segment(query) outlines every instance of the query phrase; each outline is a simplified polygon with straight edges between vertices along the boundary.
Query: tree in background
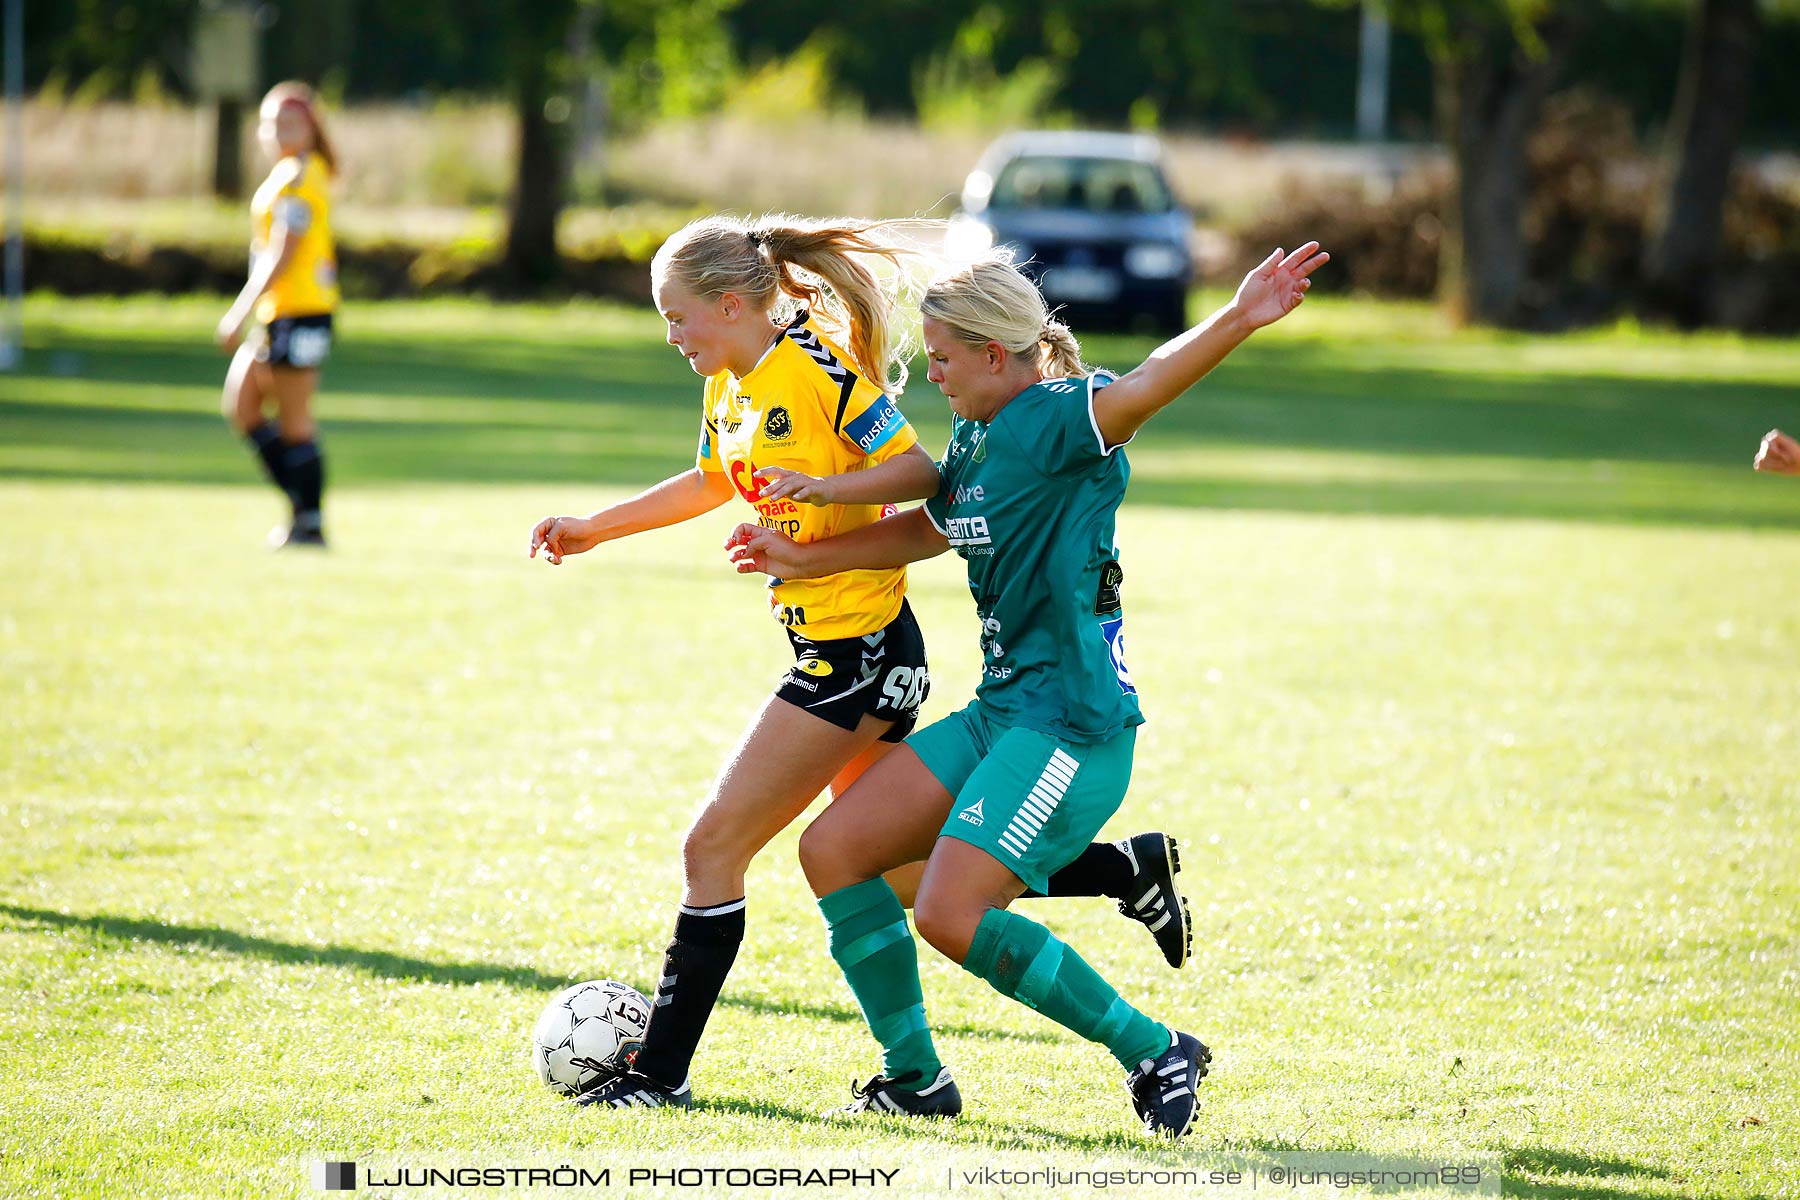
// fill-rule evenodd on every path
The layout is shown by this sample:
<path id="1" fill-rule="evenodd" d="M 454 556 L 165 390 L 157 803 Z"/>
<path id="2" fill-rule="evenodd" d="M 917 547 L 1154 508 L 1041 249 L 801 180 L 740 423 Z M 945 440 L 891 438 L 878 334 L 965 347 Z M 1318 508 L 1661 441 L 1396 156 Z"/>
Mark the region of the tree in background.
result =
<path id="1" fill-rule="evenodd" d="M 540 286 L 554 280 L 561 270 L 556 240 L 557 222 L 566 199 L 568 171 L 567 119 L 571 110 L 565 87 L 568 40 L 578 0 L 535 0 L 527 4 L 510 6 L 505 51 L 509 83 L 518 124 L 518 153 L 514 187 L 510 199 L 501 273 L 516 286 Z"/>
<path id="2" fill-rule="evenodd" d="M 24 45 L 29 78 L 46 80 L 80 98 L 100 99 L 144 89 L 184 88 L 187 49 L 194 18 L 202 0 L 64 0 L 60 3 L 27 5 Z"/>
<path id="3" fill-rule="evenodd" d="M 1746 110 L 1759 21 L 1757 0 L 1699 0 L 1692 13 L 1668 140 L 1671 169 L 1666 192 L 1645 250 L 1645 303 L 1650 312 L 1691 328 L 1708 317 L 1722 241 L 1724 209 Z"/>
<path id="4" fill-rule="evenodd" d="M 496 0 L 462 0 L 495 8 L 501 14 L 507 79 L 519 123 L 518 157 L 501 268 L 509 285 L 529 288 L 553 281 L 561 271 L 555 229 L 569 195 L 574 119 L 582 110 L 584 83 L 577 66 L 616 83 L 605 111 L 644 109 L 679 115 L 716 107 L 734 75 L 731 49 L 719 17 L 739 0 L 662 0 L 654 5 L 606 3 L 601 0 L 535 0 L 525 5 Z M 590 143 L 602 134 L 586 129 Z"/>
<path id="5" fill-rule="evenodd" d="M 1280 14 L 1246 13 L 1246 6 L 1226 0 L 989 0 L 969 6 L 945 6 L 934 0 L 868 0 L 826 9 L 808 0 L 761 0 L 726 17 L 733 41 L 744 60 L 786 59 L 809 41 L 829 46 L 832 71 L 841 94 L 876 115 L 910 117 L 933 105 L 955 111 L 957 96 L 920 94 L 930 86 L 1005 94 L 1014 101 L 1029 93 L 1042 93 L 1042 109 L 1103 126 L 1158 119 L 1174 124 L 1201 125 L 1220 112 L 1276 114 L 1280 105 L 1256 79 L 1246 32 L 1249 21 L 1280 21 Z M 1297 8 L 1304 13 L 1304 0 L 1281 0 L 1255 9 Z M 1010 81 L 1022 64 L 1034 78 L 1019 85 Z M 1305 85 L 1283 78 L 1280 89 Z"/>
<path id="6" fill-rule="evenodd" d="M 1447 213 L 1439 279 L 1439 298 L 1457 319 L 1508 327 L 1528 322 L 1527 253 L 1523 217 L 1529 190 L 1527 144 L 1591 14 L 1587 3 L 1576 0 L 1392 0 L 1392 15 L 1422 33 L 1433 61 L 1438 124 L 1453 165 L 1452 202 Z"/>

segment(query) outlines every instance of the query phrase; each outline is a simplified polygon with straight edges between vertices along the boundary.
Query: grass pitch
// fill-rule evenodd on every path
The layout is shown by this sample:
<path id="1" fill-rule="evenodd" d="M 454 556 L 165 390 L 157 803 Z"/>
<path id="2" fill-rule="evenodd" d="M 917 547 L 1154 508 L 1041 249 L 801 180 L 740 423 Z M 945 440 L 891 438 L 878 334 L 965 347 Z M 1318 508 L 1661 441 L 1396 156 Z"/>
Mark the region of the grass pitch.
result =
<path id="1" fill-rule="evenodd" d="M 279 506 L 215 414 L 224 361 L 207 347 L 213 302 L 31 303 L 26 371 L 0 381 L 0 1195 L 311 1195 L 314 1160 L 670 1166 L 692 1157 L 812 1159 L 853 1149 L 890 1168 L 955 1149 L 1026 1168 L 1145 1156 L 1111 1060 L 925 951 L 926 999 L 969 1108 L 951 1127 L 819 1121 L 877 1062 L 784 835 L 752 869 L 749 938 L 697 1062 L 693 1113 L 574 1112 L 530 1075 L 525 1038 L 547 996 L 573 979 L 610 975 L 650 990 L 678 894 L 678 837 L 713 770 L 784 664 L 784 641 L 716 548 L 735 510 L 547 568 L 522 556 L 537 516 L 589 509 L 690 461 L 698 388 L 645 311 L 420 305 L 350 308 L 320 404 L 332 477 L 329 554 L 270 556 L 259 545 Z M 1425 309 L 1316 302 L 1242 351 L 1139 438 L 1122 527 L 1134 670 L 1148 714 L 1131 798 L 1109 832 L 1165 827 L 1183 838 L 1196 960 L 1176 974 L 1103 900 L 1025 902 L 1133 999 L 1216 1048 L 1193 1149 L 1502 1154 L 1509 1193 L 1547 1197 L 1787 1194 L 1800 1174 L 1800 849 L 1800 483 L 1749 472 L 1755 441 L 1772 424 L 1800 425 L 1800 345 L 1614 331 L 1554 340 L 1446 332 Z M 935 716 L 973 692 L 976 638 L 957 561 L 915 567 L 912 593 L 933 654 Z M 921 380 L 904 403 L 931 446 L 943 443 L 943 404 Z M 1091 358 L 1129 367 L 1149 344 L 1096 339 Z"/>

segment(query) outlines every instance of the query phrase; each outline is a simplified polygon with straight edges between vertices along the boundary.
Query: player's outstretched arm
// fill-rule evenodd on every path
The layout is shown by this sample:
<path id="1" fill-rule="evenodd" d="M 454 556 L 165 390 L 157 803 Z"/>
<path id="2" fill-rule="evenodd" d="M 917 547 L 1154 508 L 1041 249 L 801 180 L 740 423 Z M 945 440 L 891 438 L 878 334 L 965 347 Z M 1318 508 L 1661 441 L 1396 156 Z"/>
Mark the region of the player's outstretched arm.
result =
<path id="1" fill-rule="evenodd" d="M 1143 364 L 1095 394 L 1093 414 L 1108 448 L 1126 442 L 1154 415 L 1206 375 L 1257 329 L 1273 323 L 1300 305 L 1310 285 L 1309 276 L 1330 259 L 1315 242 L 1309 242 L 1284 257 L 1279 247 L 1245 277 L 1232 301 L 1192 329 L 1159 347 Z"/>
<path id="2" fill-rule="evenodd" d="M 1800 442 L 1778 429 L 1772 429 L 1763 438 L 1753 464 L 1755 470 L 1768 472 L 1800 475 Z"/>
<path id="3" fill-rule="evenodd" d="M 747 523 L 738 525 L 724 543 L 729 559 L 739 573 L 763 573 L 782 579 L 820 578 L 848 570 L 894 568 L 939 555 L 949 548 L 949 540 L 932 525 L 922 507 L 912 509 L 845 534 L 801 545 L 780 532 Z"/>
<path id="4" fill-rule="evenodd" d="M 535 557 L 541 548 L 552 565 L 560 564 L 565 555 L 582 553 L 601 543 L 684 521 L 716 509 L 731 497 L 732 486 L 722 473 L 703 471 L 696 468 L 671 477 L 636 496 L 583 517 L 575 516 L 546 517 L 535 525 L 531 535 L 528 557 Z"/>
<path id="5" fill-rule="evenodd" d="M 925 499 L 937 493 L 940 474 L 936 463 L 922 447 L 915 444 L 903 453 L 867 469 L 819 477 L 779 467 L 761 468 L 756 473 L 762 484 L 758 498 L 769 500 L 784 498 L 815 505 L 882 504 Z"/>

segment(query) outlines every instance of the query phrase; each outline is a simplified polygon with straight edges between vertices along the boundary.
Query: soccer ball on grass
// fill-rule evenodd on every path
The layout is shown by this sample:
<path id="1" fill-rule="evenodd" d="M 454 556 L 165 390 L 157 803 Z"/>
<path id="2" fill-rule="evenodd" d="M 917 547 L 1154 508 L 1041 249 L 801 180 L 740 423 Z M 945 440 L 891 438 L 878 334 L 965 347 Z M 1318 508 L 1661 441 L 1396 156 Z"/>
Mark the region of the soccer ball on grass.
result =
<path id="1" fill-rule="evenodd" d="M 542 1082 L 561 1095 L 575 1095 L 628 1068 L 634 1059 L 650 1017 L 650 1003 L 631 986 L 611 980 L 593 980 L 569 987 L 549 1001 L 532 1034 L 532 1062 Z"/>

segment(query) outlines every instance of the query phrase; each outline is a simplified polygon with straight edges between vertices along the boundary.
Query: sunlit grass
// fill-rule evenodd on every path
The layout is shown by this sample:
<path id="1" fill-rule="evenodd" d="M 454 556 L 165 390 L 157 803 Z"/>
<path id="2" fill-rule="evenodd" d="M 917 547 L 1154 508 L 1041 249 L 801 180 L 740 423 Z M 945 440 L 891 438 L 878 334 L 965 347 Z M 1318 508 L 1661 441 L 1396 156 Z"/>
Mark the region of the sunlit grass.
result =
<path id="1" fill-rule="evenodd" d="M 688 461 L 697 387 L 646 311 L 433 305 L 351 308 L 321 402 L 333 472 L 329 554 L 271 557 L 259 545 L 279 506 L 213 415 L 222 361 L 203 343 L 216 304 L 32 302 L 27 374 L 0 378 L 0 1130 L 0 1195 L 309 1195 L 313 1159 L 612 1162 L 861 1149 L 889 1167 L 957 1146 L 1067 1167 L 1139 1146 L 1110 1060 L 927 953 L 925 990 L 970 1113 L 949 1129 L 817 1121 L 877 1059 L 824 943 L 787 834 L 752 868 L 750 936 L 696 1066 L 697 1111 L 633 1116 L 569 1111 L 530 1076 L 524 1040 L 540 1005 L 564 981 L 603 974 L 651 987 L 680 883 L 676 846 L 688 813 L 787 654 L 754 582 L 728 573 L 716 549 L 732 511 L 550 568 L 523 559 L 525 531 L 543 513 L 588 508 Z M 1800 872 L 1800 484 L 1748 472 L 1756 436 L 1800 411 L 1794 343 L 1671 339 L 1627 329 L 1546 343 L 1479 335 L 1433 332 L 1406 310 L 1310 303 L 1301 322 L 1235 360 L 1132 446 L 1135 491 L 1121 518 L 1133 669 L 1148 711 L 1131 798 L 1109 831 L 1165 827 L 1184 839 L 1197 960 L 1177 975 L 1102 901 L 1038 902 L 1033 908 L 1143 1007 L 1200 1033 L 1219 1056 L 1193 1143 L 1200 1150 L 1316 1149 L 1503 1154 L 1510 1193 L 1551 1197 L 1781 1194 L 1798 1174 Z M 959 705 L 975 682 L 975 638 L 956 562 L 917 567 L 912 589 L 936 675 L 930 716 Z M 1095 338 L 1098 359 L 1128 365 L 1144 342 Z M 934 442 L 942 420 L 923 386 L 907 402 Z"/>

